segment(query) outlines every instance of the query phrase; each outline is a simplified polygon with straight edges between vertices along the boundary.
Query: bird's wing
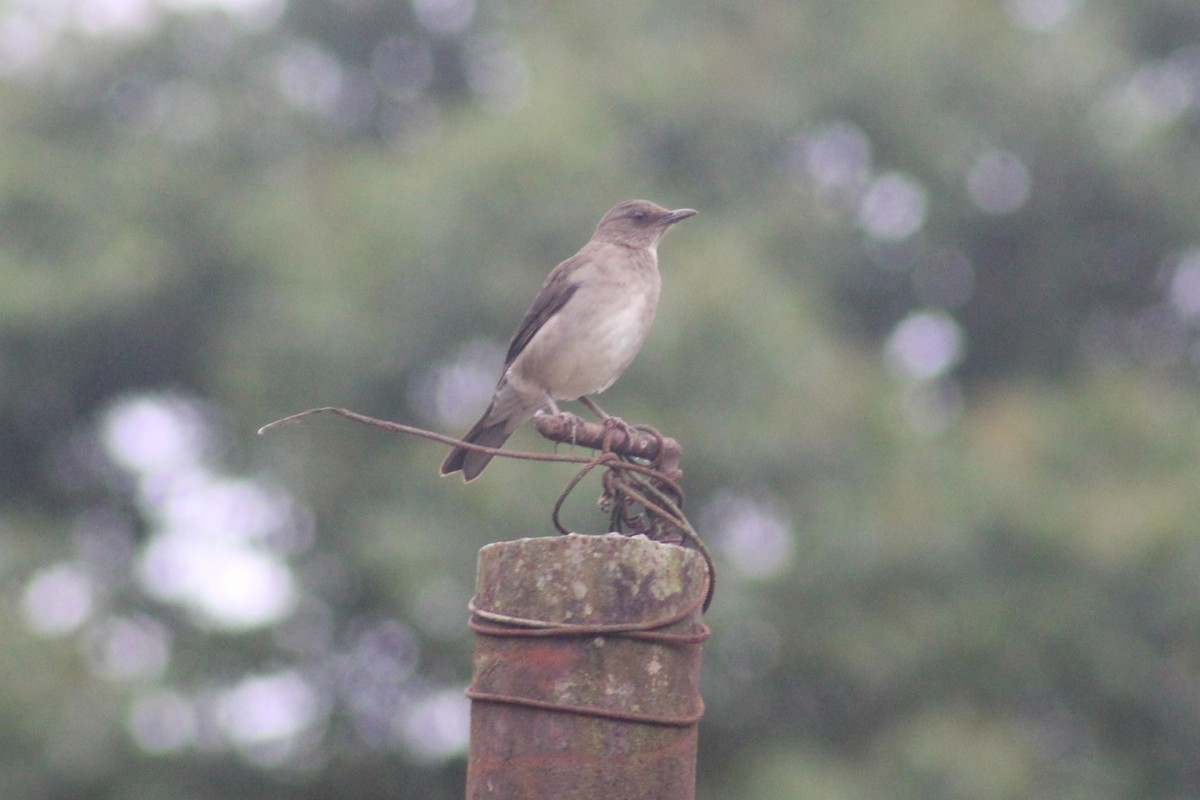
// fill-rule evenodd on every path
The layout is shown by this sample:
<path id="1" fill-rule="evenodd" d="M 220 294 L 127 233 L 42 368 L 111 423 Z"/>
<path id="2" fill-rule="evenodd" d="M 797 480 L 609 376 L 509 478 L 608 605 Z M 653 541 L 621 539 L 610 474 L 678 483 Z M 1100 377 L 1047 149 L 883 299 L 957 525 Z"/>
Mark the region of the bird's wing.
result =
<path id="1" fill-rule="evenodd" d="M 581 253 L 563 262 L 551 272 L 514 334 L 505 359 L 505 367 L 511 364 L 548 320 L 561 310 L 580 287 L 574 276 L 587 257 Z"/>

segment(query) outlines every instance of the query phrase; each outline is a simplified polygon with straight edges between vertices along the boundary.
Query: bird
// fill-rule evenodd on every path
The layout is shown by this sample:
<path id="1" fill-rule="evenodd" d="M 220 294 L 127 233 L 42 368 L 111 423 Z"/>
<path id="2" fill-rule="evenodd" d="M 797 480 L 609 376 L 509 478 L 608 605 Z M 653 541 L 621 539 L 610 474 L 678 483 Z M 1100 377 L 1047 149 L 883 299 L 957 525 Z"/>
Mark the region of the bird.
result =
<path id="1" fill-rule="evenodd" d="M 603 414 L 588 397 L 610 387 L 630 364 L 648 337 L 658 305 L 661 283 L 657 262 L 657 243 L 673 225 L 698 213 L 692 208 L 670 210 L 647 200 L 626 200 L 605 213 L 587 244 L 549 273 L 511 339 L 501 375 L 487 409 L 461 441 L 498 449 L 524 423 L 546 407 L 558 414 L 558 400 L 581 400 L 596 413 Z M 493 455 L 456 445 L 440 467 L 442 476 L 461 471 L 464 483 L 475 479 L 492 459 Z"/>

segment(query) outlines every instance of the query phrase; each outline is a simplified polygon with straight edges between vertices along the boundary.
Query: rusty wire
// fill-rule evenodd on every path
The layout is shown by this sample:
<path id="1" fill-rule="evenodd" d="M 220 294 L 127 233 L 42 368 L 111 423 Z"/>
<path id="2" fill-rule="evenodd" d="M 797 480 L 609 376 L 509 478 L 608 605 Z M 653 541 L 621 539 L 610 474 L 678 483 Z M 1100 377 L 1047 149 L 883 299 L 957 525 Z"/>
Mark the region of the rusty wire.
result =
<path id="1" fill-rule="evenodd" d="M 553 508 L 552 523 L 561 534 L 570 533 L 560 522 L 560 512 L 567 498 L 592 470 L 601 466 L 605 468 L 602 478 L 603 491 L 599 503 L 610 515 L 610 530 L 628 535 L 644 535 L 655 541 L 672 544 L 687 543 L 700 553 L 705 562 L 708 574 L 708 587 L 702 610 L 707 611 L 715 590 L 715 567 L 710 551 L 681 510 L 683 499 L 682 489 L 672 477 L 653 467 L 610 451 L 601 451 L 574 476 L 560 495 Z"/>
<path id="2" fill-rule="evenodd" d="M 610 450 L 614 431 L 619 428 L 646 433 L 657 440 L 660 457 L 664 451 L 665 438 L 650 426 L 632 426 L 614 417 L 605 418 L 600 452 L 591 457 L 554 453 L 550 454 L 486 447 L 420 428 L 371 417 L 339 407 L 319 407 L 293 414 L 262 426 L 258 431 L 260 435 L 270 430 L 318 414 L 333 414 L 369 426 L 487 453 L 499 457 L 546 462 L 573 463 L 583 465 L 557 499 L 551 514 L 552 524 L 560 534 L 570 533 L 560 522 L 560 512 L 567 498 L 591 471 L 604 466 L 599 506 L 610 514 L 610 530 L 628 535 L 644 535 L 655 541 L 671 544 L 688 544 L 700 553 L 705 562 L 708 574 L 708 586 L 702 609 L 707 612 L 715 590 L 715 566 L 710 552 L 682 511 L 683 492 L 674 476 L 641 459 Z"/>
<path id="3" fill-rule="evenodd" d="M 611 636 L 672 647 L 698 646 L 709 638 L 710 630 L 698 620 L 690 632 L 668 631 L 664 629 L 692 617 L 700 606 L 699 595 L 677 612 L 662 618 L 628 623 L 560 623 L 516 617 L 477 607 L 473 597 L 469 604 L 471 615 L 469 626 L 478 635 L 500 638 L 561 638 Z M 695 708 L 685 714 L 673 716 L 578 705 L 517 695 L 480 691 L 473 685 L 466 690 L 466 695 L 473 701 L 498 703 L 626 722 L 674 727 L 688 727 L 696 725 L 704 714 L 703 700 L 697 696 Z"/>

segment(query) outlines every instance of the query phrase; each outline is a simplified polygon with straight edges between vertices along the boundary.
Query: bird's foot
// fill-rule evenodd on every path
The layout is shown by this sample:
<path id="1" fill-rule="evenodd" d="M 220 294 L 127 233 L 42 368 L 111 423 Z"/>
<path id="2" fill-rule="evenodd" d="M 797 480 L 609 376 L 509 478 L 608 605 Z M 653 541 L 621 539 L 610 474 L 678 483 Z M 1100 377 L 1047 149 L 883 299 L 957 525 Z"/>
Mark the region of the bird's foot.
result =
<path id="1" fill-rule="evenodd" d="M 573 447 L 577 446 L 580 431 L 590 425 L 576 414 L 561 411 L 557 407 L 549 408 L 542 407 L 535 412 L 534 417 L 545 419 L 555 433 L 549 434 L 539 427 L 539 431 L 545 436 L 559 443 L 568 444 Z M 550 422 L 550 418 L 557 418 L 555 422 Z"/>
<path id="2" fill-rule="evenodd" d="M 561 412 L 553 396 L 552 396 L 548 390 L 545 394 L 545 399 L 551 413 L 558 416 Z M 545 407 L 543 407 L 535 413 L 545 413 Z"/>
<path id="3" fill-rule="evenodd" d="M 546 405 L 539 408 L 534 412 L 534 417 L 551 416 L 571 417 L 575 415 L 569 413 L 565 413 L 561 411 L 553 397 L 547 392 L 545 396 L 546 401 Z"/>
<path id="4" fill-rule="evenodd" d="M 619 432 L 626 441 L 632 441 L 635 431 L 639 430 L 640 426 L 630 424 L 615 416 L 607 415 L 602 418 L 603 435 L 602 440 L 602 452 L 608 452 L 612 450 L 613 439 Z"/>

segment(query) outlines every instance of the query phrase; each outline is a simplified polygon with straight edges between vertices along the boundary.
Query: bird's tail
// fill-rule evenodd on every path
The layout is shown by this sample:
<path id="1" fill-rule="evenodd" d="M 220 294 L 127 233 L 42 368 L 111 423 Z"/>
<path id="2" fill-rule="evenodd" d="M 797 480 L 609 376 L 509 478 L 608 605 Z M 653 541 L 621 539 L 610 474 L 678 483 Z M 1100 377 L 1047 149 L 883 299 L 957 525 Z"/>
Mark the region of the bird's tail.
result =
<path id="1" fill-rule="evenodd" d="M 461 447 L 454 447 L 441 466 L 441 475 L 448 475 L 461 470 L 465 482 L 469 482 L 478 476 L 492 459 L 493 455 Z M 512 431 L 507 429 L 511 420 L 504 419 L 494 422 L 489 422 L 490 408 L 462 439 L 466 442 L 499 449 L 511 435 Z"/>

